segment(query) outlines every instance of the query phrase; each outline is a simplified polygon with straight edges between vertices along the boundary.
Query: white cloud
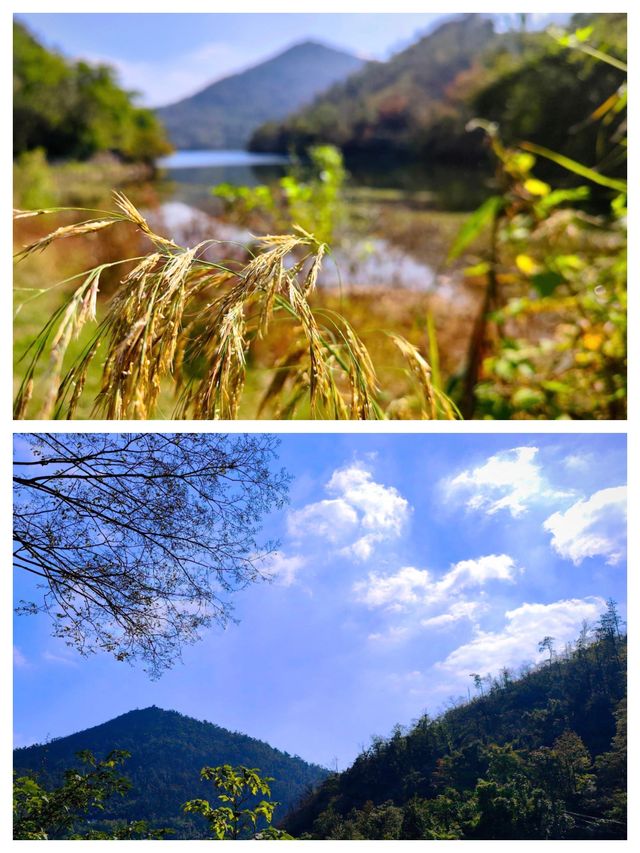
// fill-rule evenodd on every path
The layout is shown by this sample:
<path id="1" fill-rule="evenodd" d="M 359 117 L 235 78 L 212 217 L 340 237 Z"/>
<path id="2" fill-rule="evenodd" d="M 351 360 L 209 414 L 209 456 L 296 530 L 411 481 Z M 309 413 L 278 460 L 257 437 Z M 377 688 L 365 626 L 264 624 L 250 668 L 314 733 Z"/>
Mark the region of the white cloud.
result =
<path id="1" fill-rule="evenodd" d="M 541 467 L 535 460 L 539 450 L 535 447 L 518 447 L 492 455 L 485 463 L 475 468 L 466 470 L 444 482 L 445 490 L 449 498 L 459 494 L 467 495 L 466 505 L 469 510 L 482 510 L 490 515 L 506 509 L 514 518 L 523 515 L 533 501 L 561 496 L 563 493 L 552 490 L 543 478 Z"/>
<path id="2" fill-rule="evenodd" d="M 400 533 L 409 513 L 409 504 L 395 488 L 384 486 L 373 481 L 371 472 L 356 463 L 346 468 L 335 471 L 327 485 L 328 491 L 339 496 L 361 513 L 361 523 L 364 529 L 376 531 L 387 531 L 396 535 Z"/>
<path id="3" fill-rule="evenodd" d="M 261 61 L 261 57 L 247 53 L 240 48 L 224 42 L 212 42 L 201 45 L 191 52 L 159 60 L 133 60 L 93 53 L 83 55 L 82 59 L 92 63 L 105 63 L 117 69 L 121 85 L 127 89 L 141 92 L 141 102 L 154 107 L 167 104 L 191 95 L 215 81 L 243 70 Z"/>
<path id="4" fill-rule="evenodd" d="M 392 626 L 384 632 L 375 632 L 368 635 L 368 639 L 371 641 L 392 643 L 403 640 L 410 634 L 408 626 Z"/>
<path id="5" fill-rule="evenodd" d="M 289 534 L 295 539 L 301 540 L 310 536 L 323 539 L 333 545 L 340 545 L 342 553 L 360 560 L 368 560 L 379 543 L 401 536 L 412 509 L 395 488 L 375 482 L 370 471 L 360 463 L 354 463 L 350 466 L 334 471 L 325 488 L 330 497 L 290 512 L 287 521 Z"/>
<path id="6" fill-rule="evenodd" d="M 273 576 L 277 583 L 283 586 L 290 586 L 295 583 L 298 573 L 306 564 L 306 560 L 300 555 L 287 556 L 282 552 L 275 552 L 271 557 L 268 567 L 269 574 Z"/>
<path id="7" fill-rule="evenodd" d="M 428 628 L 443 628 L 448 627 L 458 622 L 463 619 L 468 619 L 472 620 L 481 613 L 486 612 L 487 608 L 486 603 L 475 601 L 462 600 L 455 603 L 444 613 L 422 620 L 421 625 Z"/>
<path id="8" fill-rule="evenodd" d="M 451 652 L 444 661 L 435 665 L 439 669 L 450 671 L 460 677 L 468 677 L 469 673 L 476 672 L 481 674 L 496 673 L 504 666 L 513 667 L 526 662 L 539 660 L 547 654 L 538 652 L 538 642 L 547 635 L 554 638 L 556 648 L 561 649 L 566 642 L 573 641 L 578 635 L 584 620 L 590 621 L 596 619 L 605 607 L 605 601 L 597 596 L 583 599 L 561 600 L 550 604 L 526 603 L 515 609 L 505 613 L 505 626 L 501 631 L 489 632 L 478 630 L 472 640 Z"/>
<path id="9" fill-rule="evenodd" d="M 592 455 L 585 453 L 575 453 L 567 456 L 563 459 L 562 463 L 567 470 L 574 472 L 587 470 L 592 463 Z"/>
<path id="10" fill-rule="evenodd" d="M 565 511 L 553 513 L 544 523 L 544 529 L 552 534 L 551 545 L 560 556 L 578 565 L 586 558 L 598 556 L 605 557 L 607 564 L 614 565 L 624 558 L 626 537 L 626 486 L 600 490 L 587 499 L 579 500 Z"/>
<path id="11" fill-rule="evenodd" d="M 413 567 L 404 567 L 393 575 L 384 576 L 375 572 L 369 573 L 367 579 L 358 581 L 352 586 L 358 600 L 372 608 L 377 607 L 386 607 L 392 610 L 402 610 L 408 605 L 413 605 L 429 599 L 429 591 L 434 587 L 428 570 L 420 570 Z"/>
<path id="12" fill-rule="evenodd" d="M 374 551 L 375 545 L 383 538 L 378 534 L 369 534 L 360 538 L 350 545 L 346 546 L 342 549 L 342 553 L 347 556 L 351 556 L 363 562 L 370 558 Z"/>
<path id="13" fill-rule="evenodd" d="M 389 610 L 401 611 L 414 606 L 430 607 L 459 595 L 462 591 L 472 587 L 478 588 L 493 580 L 513 582 L 519 569 L 512 558 L 506 554 L 485 556 L 474 560 L 464 560 L 455 564 L 438 580 L 434 580 L 427 569 L 422 570 L 412 567 L 404 567 L 394 574 L 382 575 L 376 572 L 369 573 L 367 578 L 356 582 L 353 587 L 356 599 L 372 608 L 383 607 Z"/>
<path id="14" fill-rule="evenodd" d="M 290 512 L 287 519 L 288 532 L 293 538 L 300 539 L 310 536 L 324 539 L 333 544 L 343 541 L 358 528 L 358 515 L 354 509 L 343 500 L 323 500 Z"/>
<path id="15" fill-rule="evenodd" d="M 63 654 L 56 654 L 46 650 L 42 655 L 43 659 L 49 663 L 58 664 L 75 667 L 78 666 L 78 660 L 67 656 Z"/>
<path id="16" fill-rule="evenodd" d="M 497 555 L 493 554 L 475 559 L 460 561 L 451 568 L 436 585 L 437 592 L 439 597 L 451 590 L 455 591 L 474 586 L 481 586 L 491 580 L 513 582 L 518 569 L 512 557 L 505 554 Z"/>
<path id="17" fill-rule="evenodd" d="M 15 668 L 25 668 L 29 666 L 28 660 L 19 648 L 18 646 L 14 645 L 13 648 L 13 664 Z"/>

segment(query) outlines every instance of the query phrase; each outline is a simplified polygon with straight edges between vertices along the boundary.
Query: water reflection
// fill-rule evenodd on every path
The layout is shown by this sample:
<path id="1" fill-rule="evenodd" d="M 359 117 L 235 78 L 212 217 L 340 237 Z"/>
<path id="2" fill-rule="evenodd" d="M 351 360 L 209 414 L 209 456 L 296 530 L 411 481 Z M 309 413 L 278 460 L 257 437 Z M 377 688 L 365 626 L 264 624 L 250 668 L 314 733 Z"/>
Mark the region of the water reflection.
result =
<path id="1" fill-rule="evenodd" d="M 441 283 L 432 268 L 381 238 L 370 238 L 366 240 L 351 241 L 332 252 L 325 260 L 318 281 L 320 287 L 342 287 L 350 291 L 359 289 L 394 288 L 427 291 L 431 291 Z M 249 230 L 208 215 L 201 210 L 175 200 L 161 204 L 157 211 L 144 212 L 152 226 L 181 244 L 194 244 L 206 239 L 214 239 L 224 244 L 213 243 L 200 255 L 208 260 L 218 262 L 225 258 L 234 258 L 245 261 L 249 258 L 241 247 L 251 244 L 255 239 Z"/>
<path id="2" fill-rule="evenodd" d="M 238 150 L 191 150 L 189 151 L 177 151 L 166 157 L 159 159 L 157 165 L 161 168 L 173 170 L 200 168 L 208 168 L 222 166 L 241 166 L 254 165 L 285 164 L 289 162 L 288 158 L 280 155 L 272 154 L 261 154 Z"/>
<path id="3" fill-rule="evenodd" d="M 244 151 L 177 151 L 172 155 L 157 161 L 169 185 L 165 187 L 165 195 L 212 213 L 220 211 L 220 206 L 211 194 L 211 188 L 222 183 L 251 187 L 261 184 L 273 184 L 286 175 L 291 166 L 290 158 L 269 154 L 256 154 Z M 475 209 L 488 195 L 488 175 L 478 168 L 442 167 L 435 169 L 426 164 L 414 161 L 396 162 L 370 160 L 349 166 L 350 185 L 355 188 L 367 188 L 399 191 L 399 199 L 411 206 L 419 193 L 428 194 L 430 206 L 440 210 L 457 211 L 469 211 Z"/>
<path id="4" fill-rule="evenodd" d="M 249 232 L 221 219 L 222 203 L 211 192 L 212 187 L 222 183 L 249 186 L 275 183 L 289 171 L 291 164 L 288 159 L 274 155 L 259 155 L 241 151 L 182 151 L 158 163 L 163 167 L 163 202 L 156 214 L 163 229 L 178 242 L 191 243 L 213 236 L 220 240 L 240 243 L 252 241 Z M 452 286 L 452 278 L 439 275 L 431 266 L 380 236 L 372 235 L 365 239 L 355 234 L 338 246 L 325 264 L 319 282 L 321 286 L 355 288 L 399 288 L 438 292 L 459 298 L 459 294 L 448 293 Z M 349 172 L 351 188 L 392 191 L 394 202 L 408 208 L 425 206 L 442 210 L 468 210 L 480 203 L 487 195 L 487 177 L 477 170 L 446 169 L 430 170 L 422 164 L 395 165 L 369 163 Z M 211 253 L 219 250 L 212 246 Z"/>
<path id="5" fill-rule="evenodd" d="M 219 213 L 221 209 L 220 202 L 211 195 L 211 188 L 224 182 L 237 186 L 252 186 L 275 183 L 286 174 L 289 168 L 289 158 L 273 155 L 260 155 L 242 151 L 178 151 L 169 157 L 160 159 L 157 164 L 162 170 L 165 183 L 163 195 L 196 207 L 210 213 Z"/>

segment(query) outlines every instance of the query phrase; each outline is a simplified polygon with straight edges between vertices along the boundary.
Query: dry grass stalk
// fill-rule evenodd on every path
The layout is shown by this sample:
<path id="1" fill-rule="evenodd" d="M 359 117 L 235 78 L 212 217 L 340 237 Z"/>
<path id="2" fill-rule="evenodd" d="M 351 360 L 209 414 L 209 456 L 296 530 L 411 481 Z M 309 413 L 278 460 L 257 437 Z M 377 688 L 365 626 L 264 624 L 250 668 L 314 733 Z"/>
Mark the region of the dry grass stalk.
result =
<path id="1" fill-rule="evenodd" d="M 84 235 L 98 231 L 111 226 L 118 220 L 114 219 L 104 219 L 100 220 L 88 220 L 84 222 L 60 227 L 44 237 L 24 247 L 16 256 L 18 260 L 36 252 L 43 250 L 53 242 L 60 239 L 71 237 Z"/>
<path id="2" fill-rule="evenodd" d="M 247 356 L 254 340 L 266 335 L 275 316 L 283 322 L 283 333 L 290 337 L 289 353 L 274 366 L 274 376 L 263 396 L 257 416 L 271 406 L 281 418 L 294 417 L 302 409 L 314 418 L 364 419 L 385 417 L 378 402 L 377 375 L 366 347 L 344 317 L 329 311 L 313 311 L 309 299 L 315 289 L 326 246 L 299 228 L 295 235 L 269 235 L 258 240 L 260 251 L 241 269 L 209 263 L 202 257 L 208 241 L 187 249 L 153 232 L 142 215 L 123 194 L 116 194 L 117 212 L 99 219 L 61 227 L 18 252 L 18 260 L 47 247 L 54 240 L 89 233 L 122 221 L 135 226 L 151 241 L 153 252 L 135 260 L 135 266 L 123 278 L 86 347 L 63 376 L 62 367 L 68 344 L 87 322 L 95 321 L 101 271 L 122 261 L 91 269 L 69 299 L 52 317 L 29 348 L 30 361 L 15 401 L 15 417 L 24 417 L 32 394 L 36 367 L 48 347 L 51 360 L 45 378 L 47 389 L 40 417 L 73 417 L 85 386 L 88 369 L 101 346 L 105 351 L 100 390 L 95 400 L 93 415 L 113 419 L 147 419 L 157 414 L 158 401 L 165 382 L 173 385 L 177 395 L 175 417 L 236 419 L 245 385 Z M 426 403 L 423 417 L 456 416 L 437 403 L 437 393 L 432 389 L 428 364 L 409 343 L 393 336 L 423 390 Z"/>
<path id="3" fill-rule="evenodd" d="M 406 363 L 416 382 L 420 393 L 421 405 L 421 419 L 455 419 L 461 416 L 455 404 L 433 383 L 431 367 L 416 347 L 401 336 L 393 333 L 388 333 L 392 341 L 404 357 Z"/>

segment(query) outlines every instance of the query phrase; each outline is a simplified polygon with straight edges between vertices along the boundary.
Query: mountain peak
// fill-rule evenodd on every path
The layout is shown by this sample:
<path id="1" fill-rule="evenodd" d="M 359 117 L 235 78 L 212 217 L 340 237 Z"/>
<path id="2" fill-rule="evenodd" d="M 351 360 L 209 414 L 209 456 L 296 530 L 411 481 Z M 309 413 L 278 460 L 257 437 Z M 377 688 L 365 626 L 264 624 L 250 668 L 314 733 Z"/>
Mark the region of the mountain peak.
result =
<path id="1" fill-rule="evenodd" d="M 291 149 L 299 151 L 315 144 L 334 144 L 352 155 L 357 151 L 379 154 L 390 151 L 414 151 L 421 142 L 426 121 L 437 121 L 436 117 L 450 109 L 447 100 L 449 88 L 461 72 L 467 72 L 488 47 L 494 38 L 494 28 L 491 18 L 475 14 L 456 16 L 440 21 L 385 62 L 369 62 L 357 76 L 346 81 L 339 81 L 331 89 L 280 122 L 270 122 L 256 131 L 249 146 L 254 151 L 283 153 Z"/>
<path id="2" fill-rule="evenodd" d="M 318 40 L 309 38 L 299 42 L 296 42 L 275 56 L 276 59 L 291 53 L 296 52 L 319 51 L 332 54 L 350 55 L 348 52 L 342 49 Z"/>
<path id="3" fill-rule="evenodd" d="M 246 148 L 253 131 L 264 122 L 277 121 L 312 101 L 317 95 L 361 68 L 364 63 L 362 59 L 313 39 L 307 39 L 291 46 L 275 56 L 241 72 L 217 81 L 190 97 L 157 110 L 173 144 L 181 149 L 229 149 Z"/>
<path id="4" fill-rule="evenodd" d="M 276 819 L 281 819 L 307 789 L 319 783 L 327 774 L 326 769 L 273 747 L 264 741 L 170 710 L 152 706 L 133 709 L 103 723 L 47 743 L 14 750 L 14 768 L 19 776 L 35 771 L 47 788 L 61 783 L 63 771 L 78 764 L 77 753 L 87 749 L 101 759 L 114 749 L 126 750 L 131 756 L 123 765 L 123 772 L 132 782 L 131 796 L 108 803 L 100 819 L 146 820 L 152 825 L 178 829 L 180 838 L 203 838 L 204 827 L 184 814 L 181 807 L 187 800 L 204 795 L 200 774 L 201 767 L 228 764 L 255 767 L 275 780 L 272 784 L 273 799 L 279 802 Z"/>

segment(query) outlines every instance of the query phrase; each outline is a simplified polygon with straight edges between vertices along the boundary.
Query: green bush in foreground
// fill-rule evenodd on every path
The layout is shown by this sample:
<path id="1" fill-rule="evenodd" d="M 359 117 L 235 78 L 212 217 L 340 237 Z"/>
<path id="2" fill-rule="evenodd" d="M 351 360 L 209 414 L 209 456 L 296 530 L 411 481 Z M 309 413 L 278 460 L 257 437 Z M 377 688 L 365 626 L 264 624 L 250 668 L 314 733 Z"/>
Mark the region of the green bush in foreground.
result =
<path id="1" fill-rule="evenodd" d="M 201 779 L 212 782 L 217 792 L 217 799 L 222 804 L 214 809 L 206 799 L 193 799 L 184 804 L 184 812 L 200 814 L 206 819 L 215 838 L 219 840 L 226 839 L 236 839 L 253 836 L 258 839 L 292 839 L 290 835 L 271 826 L 274 811 L 278 803 L 271 801 L 270 777 L 261 777 L 257 769 L 242 766 L 234 767 L 226 764 L 215 767 L 204 767 L 201 771 Z M 260 793 L 269 799 L 261 799 L 253 808 L 249 808 L 249 801 Z M 256 833 L 260 819 L 267 825 Z"/>

